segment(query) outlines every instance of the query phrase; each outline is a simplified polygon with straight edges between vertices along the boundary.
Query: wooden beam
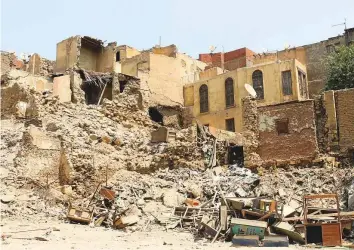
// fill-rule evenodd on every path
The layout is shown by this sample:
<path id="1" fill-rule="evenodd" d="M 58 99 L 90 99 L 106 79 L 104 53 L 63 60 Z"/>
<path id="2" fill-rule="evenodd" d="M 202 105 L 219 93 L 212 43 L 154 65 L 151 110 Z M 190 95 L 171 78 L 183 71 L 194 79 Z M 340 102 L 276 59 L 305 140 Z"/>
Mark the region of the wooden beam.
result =
<path id="1" fill-rule="evenodd" d="M 330 214 L 314 215 L 307 215 L 308 219 L 315 219 L 323 217 L 338 217 L 338 214 L 339 213 L 328 213 Z M 354 211 L 349 211 L 351 212 L 341 212 L 339 215 L 341 217 L 354 217 Z M 304 217 L 288 217 L 290 218 L 285 218 L 281 220 L 284 221 L 294 221 L 298 220 L 303 221 L 304 219 Z"/>

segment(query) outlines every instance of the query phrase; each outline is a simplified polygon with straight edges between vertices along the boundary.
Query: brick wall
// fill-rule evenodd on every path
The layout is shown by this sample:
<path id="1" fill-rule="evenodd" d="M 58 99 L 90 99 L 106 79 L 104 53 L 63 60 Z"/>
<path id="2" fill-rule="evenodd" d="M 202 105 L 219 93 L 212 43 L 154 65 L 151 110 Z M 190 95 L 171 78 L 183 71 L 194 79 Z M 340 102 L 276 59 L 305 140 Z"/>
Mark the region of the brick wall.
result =
<path id="1" fill-rule="evenodd" d="M 339 145 L 341 148 L 341 150 L 345 150 L 349 148 L 354 148 L 354 89 L 347 89 L 345 90 L 335 91 L 337 118 L 339 132 Z"/>
<path id="2" fill-rule="evenodd" d="M 313 100 L 308 100 L 306 101 L 286 103 L 261 107 L 258 107 L 259 117 L 259 144 L 258 153 L 264 162 L 266 164 L 275 163 L 280 164 L 292 162 L 297 163 L 301 162 L 302 160 L 309 161 L 313 159 L 317 156 L 318 152 L 315 123 L 314 110 L 314 104 Z M 278 119 L 288 119 L 288 133 L 279 135 L 277 131 L 276 124 Z"/>

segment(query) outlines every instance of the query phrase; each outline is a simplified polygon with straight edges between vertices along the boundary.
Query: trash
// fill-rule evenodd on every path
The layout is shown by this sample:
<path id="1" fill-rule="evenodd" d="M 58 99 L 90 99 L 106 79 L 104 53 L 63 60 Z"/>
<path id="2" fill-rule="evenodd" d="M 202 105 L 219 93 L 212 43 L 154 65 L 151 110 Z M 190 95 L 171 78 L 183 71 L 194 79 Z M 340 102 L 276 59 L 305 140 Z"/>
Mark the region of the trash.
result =
<path id="1" fill-rule="evenodd" d="M 192 207 L 196 207 L 200 205 L 200 202 L 199 201 L 195 199 L 188 198 L 185 200 L 185 204 Z"/>
<path id="2" fill-rule="evenodd" d="M 233 218 L 231 220 L 231 230 L 233 235 L 257 235 L 261 237 L 259 238 L 263 238 L 267 227 L 267 222 L 250 220 L 245 219 Z"/>
<path id="3" fill-rule="evenodd" d="M 91 221 L 93 216 L 93 210 L 83 209 L 73 207 L 70 205 L 68 210 L 67 217 L 68 219 L 72 221 L 81 223 L 90 224 Z"/>
<path id="4" fill-rule="evenodd" d="M 105 198 L 109 200 L 114 200 L 115 198 L 115 192 L 113 190 L 106 188 L 102 187 L 100 190 L 100 194 Z"/>
<path id="5" fill-rule="evenodd" d="M 259 236 L 255 235 L 234 235 L 232 239 L 233 246 L 237 247 L 239 246 L 254 247 L 258 247 L 259 245 Z"/>
<path id="6" fill-rule="evenodd" d="M 263 240 L 263 247 L 289 247 L 289 241 L 287 236 L 269 235 L 271 236 L 265 236 Z"/>

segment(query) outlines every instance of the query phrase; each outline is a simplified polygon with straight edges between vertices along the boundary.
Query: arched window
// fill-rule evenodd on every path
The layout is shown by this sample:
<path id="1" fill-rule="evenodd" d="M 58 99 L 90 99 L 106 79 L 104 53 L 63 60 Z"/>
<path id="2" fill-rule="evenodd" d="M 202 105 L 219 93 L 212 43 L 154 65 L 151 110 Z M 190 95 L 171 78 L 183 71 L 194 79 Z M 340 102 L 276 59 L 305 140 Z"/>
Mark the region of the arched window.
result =
<path id="1" fill-rule="evenodd" d="M 253 72 L 252 77 L 253 88 L 254 88 L 257 94 L 257 99 L 264 99 L 264 95 L 263 78 L 263 73 L 259 70 L 257 70 Z"/>
<path id="2" fill-rule="evenodd" d="M 225 93 L 226 107 L 234 106 L 234 87 L 233 85 L 234 83 L 232 78 L 227 78 L 225 81 Z"/>
<path id="3" fill-rule="evenodd" d="M 207 85 L 203 84 L 199 89 L 200 105 L 200 113 L 203 113 L 208 112 L 208 89 Z"/>

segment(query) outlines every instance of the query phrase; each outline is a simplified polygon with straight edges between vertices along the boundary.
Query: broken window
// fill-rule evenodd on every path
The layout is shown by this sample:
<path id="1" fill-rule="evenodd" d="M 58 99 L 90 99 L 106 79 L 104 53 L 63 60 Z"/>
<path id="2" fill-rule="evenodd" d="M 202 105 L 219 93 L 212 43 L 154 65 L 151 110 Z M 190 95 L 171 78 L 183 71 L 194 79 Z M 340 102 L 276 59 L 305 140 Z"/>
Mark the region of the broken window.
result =
<path id="1" fill-rule="evenodd" d="M 255 70 L 252 75 L 252 79 L 253 87 L 257 94 L 257 99 L 264 99 L 264 94 L 263 79 L 263 75 L 262 71 L 258 70 Z"/>
<path id="2" fill-rule="evenodd" d="M 199 88 L 200 104 L 200 113 L 204 113 L 209 111 L 208 102 L 208 86 L 204 84 Z"/>
<path id="3" fill-rule="evenodd" d="M 225 91 L 226 107 L 230 107 L 234 106 L 234 82 L 232 78 L 227 78 L 225 82 Z"/>
<path id="4" fill-rule="evenodd" d="M 116 53 L 116 62 L 120 62 L 121 58 L 120 57 L 120 51 L 119 51 L 117 52 Z"/>
<path id="5" fill-rule="evenodd" d="M 276 120 L 276 128 L 278 135 L 287 134 L 289 134 L 288 123 L 289 125 L 289 121 L 286 117 L 285 119 L 282 119 Z"/>
<path id="6" fill-rule="evenodd" d="M 228 148 L 228 163 L 232 165 L 235 164 L 236 164 L 239 166 L 243 166 L 244 162 L 244 158 L 243 147 L 241 146 L 237 146 L 231 143 L 230 142 L 230 146 Z"/>
<path id="7" fill-rule="evenodd" d="M 226 130 L 229 131 L 235 132 L 235 127 L 234 118 L 230 118 L 232 119 L 228 119 L 224 120 L 226 121 Z"/>
<path id="8" fill-rule="evenodd" d="M 127 83 L 127 81 L 119 81 L 119 86 L 120 92 L 121 94 L 124 90 Z"/>
<path id="9" fill-rule="evenodd" d="M 283 94 L 286 95 L 292 95 L 292 84 L 291 71 L 289 70 L 287 71 L 282 71 L 282 84 Z"/>
<path id="10" fill-rule="evenodd" d="M 308 98 L 308 94 L 306 80 L 306 74 L 302 71 L 299 69 L 298 70 L 298 74 L 299 88 L 301 97 L 306 99 Z"/>
<path id="11" fill-rule="evenodd" d="M 151 119 L 152 120 L 162 125 L 163 125 L 163 116 L 158 110 L 156 107 L 149 107 L 149 115 Z"/>

